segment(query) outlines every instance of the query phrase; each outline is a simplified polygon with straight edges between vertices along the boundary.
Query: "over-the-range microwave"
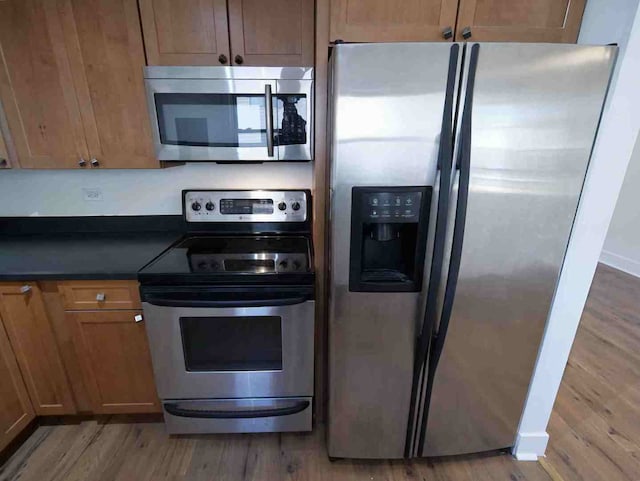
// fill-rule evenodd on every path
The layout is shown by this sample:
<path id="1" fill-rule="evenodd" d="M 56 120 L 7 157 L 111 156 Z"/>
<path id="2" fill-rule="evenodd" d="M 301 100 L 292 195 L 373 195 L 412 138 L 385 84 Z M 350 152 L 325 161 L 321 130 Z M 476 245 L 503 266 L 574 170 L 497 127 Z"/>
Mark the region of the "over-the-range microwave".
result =
<path id="1" fill-rule="evenodd" d="M 215 161 L 219 162 L 308 161 L 313 159 L 312 93 L 314 69 L 301 67 L 171 67 L 145 67 L 145 81 L 155 149 L 158 159 L 164 161 Z"/>

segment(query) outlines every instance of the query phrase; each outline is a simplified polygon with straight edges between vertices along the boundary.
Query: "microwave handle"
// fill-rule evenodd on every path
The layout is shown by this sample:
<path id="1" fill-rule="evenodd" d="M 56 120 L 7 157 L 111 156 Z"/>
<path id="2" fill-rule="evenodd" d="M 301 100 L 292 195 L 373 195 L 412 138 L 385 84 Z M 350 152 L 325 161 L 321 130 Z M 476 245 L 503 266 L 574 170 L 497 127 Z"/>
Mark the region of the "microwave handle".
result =
<path id="1" fill-rule="evenodd" d="M 268 83 L 265 87 L 265 104 L 266 126 L 267 148 L 269 157 L 274 157 L 274 141 L 273 118 L 273 113 L 272 94 L 271 85 Z"/>

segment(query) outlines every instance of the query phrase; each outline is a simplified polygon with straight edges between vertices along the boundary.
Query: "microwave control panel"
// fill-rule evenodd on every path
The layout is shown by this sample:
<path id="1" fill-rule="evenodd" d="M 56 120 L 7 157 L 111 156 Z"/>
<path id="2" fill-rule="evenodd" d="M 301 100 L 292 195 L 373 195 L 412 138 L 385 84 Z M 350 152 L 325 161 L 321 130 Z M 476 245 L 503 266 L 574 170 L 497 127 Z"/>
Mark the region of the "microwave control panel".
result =
<path id="1" fill-rule="evenodd" d="M 187 222 L 303 222 L 307 220 L 307 194 L 303 191 L 225 191 L 192 190 L 183 192 L 183 212 Z"/>

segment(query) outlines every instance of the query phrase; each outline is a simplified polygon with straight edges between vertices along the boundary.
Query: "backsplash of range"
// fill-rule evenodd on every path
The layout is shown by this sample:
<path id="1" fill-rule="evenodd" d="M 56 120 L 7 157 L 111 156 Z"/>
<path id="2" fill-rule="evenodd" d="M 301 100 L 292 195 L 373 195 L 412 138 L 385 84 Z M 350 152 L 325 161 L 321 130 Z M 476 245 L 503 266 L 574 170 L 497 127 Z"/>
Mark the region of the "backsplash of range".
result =
<path id="1" fill-rule="evenodd" d="M 313 159 L 312 108 L 313 69 L 300 67 L 145 67 L 147 99 L 156 155 L 160 161 L 215 161 L 219 162 L 308 161 Z"/>
<path id="2" fill-rule="evenodd" d="M 184 237 L 141 270 L 138 275 L 157 388 L 162 402 L 168 432 L 173 434 L 194 433 L 308 431 L 312 424 L 314 333 L 314 277 L 311 247 L 310 191 L 217 191 L 183 190 L 183 212 L 188 231 Z"/>

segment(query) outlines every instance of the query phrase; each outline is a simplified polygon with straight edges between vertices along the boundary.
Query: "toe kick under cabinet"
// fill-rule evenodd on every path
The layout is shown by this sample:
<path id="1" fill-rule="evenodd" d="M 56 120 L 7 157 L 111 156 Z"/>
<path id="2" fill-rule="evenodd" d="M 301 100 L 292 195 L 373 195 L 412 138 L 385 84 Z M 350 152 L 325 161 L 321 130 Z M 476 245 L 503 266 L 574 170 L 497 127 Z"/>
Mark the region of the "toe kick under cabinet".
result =
<path id="1" fill-rule="evenodd" d="M 15 357 L 35 415 L 48 415 L 139 413 L 160 413 L 161 409 L 157 396 L 144 324 L 135 318 L 142 315 L 137 281 L 101 281 L 64 281 L 8 282 L 0 283 L 0 318 Z"/>

